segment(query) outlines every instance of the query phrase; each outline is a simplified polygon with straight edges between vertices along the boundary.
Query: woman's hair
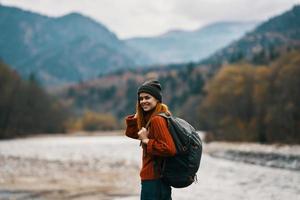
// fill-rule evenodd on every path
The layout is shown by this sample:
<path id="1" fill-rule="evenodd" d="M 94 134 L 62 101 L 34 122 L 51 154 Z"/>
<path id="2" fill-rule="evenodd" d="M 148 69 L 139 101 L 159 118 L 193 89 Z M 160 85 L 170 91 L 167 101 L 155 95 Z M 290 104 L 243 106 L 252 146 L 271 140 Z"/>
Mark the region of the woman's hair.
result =
<path id="1" fill-rule="evenodd" d="M 138 101 L 136 106 L 137 120 L 138 127 L 139 131 L 142 127 L 146 127 L 148 121 L 146 121 L 145 117 L 146 113 L 142 108 L 140 105 L 139 101 Z M 152 115 L 146 118 L 149 120 L 150 120 L 152 116 L 154 116 L 158 114 L 159 113 L 168 113 L 166 114 L 171 115 L 171 112 L 169 110 L 167 105 L 160 102 L 159 101 L 151 114 Z"/>

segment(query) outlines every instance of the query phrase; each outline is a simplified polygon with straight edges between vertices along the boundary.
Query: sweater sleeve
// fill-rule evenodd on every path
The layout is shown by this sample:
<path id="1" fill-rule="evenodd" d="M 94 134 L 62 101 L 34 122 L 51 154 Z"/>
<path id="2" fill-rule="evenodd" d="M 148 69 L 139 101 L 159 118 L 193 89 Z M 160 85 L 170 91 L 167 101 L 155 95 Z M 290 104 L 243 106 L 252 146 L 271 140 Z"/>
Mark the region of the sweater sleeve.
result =
<path id="1" fill-rule="evenodd" d="M 150 130 L 153 134 L 154 138 L 153 139 L 149 139 L 149 141 L 147 145 L 147 154 L 161 156 L 172 156 L 176 154 L 176 148 L 170 133 L 168 129 L 168 125 L 166 119 L 160 116 L 154 116 L 151 120 L 150 126 Z"/>
<path id="2" fill-rule="evenodd" d="M 134 139 L 138 139 L 138 134 L 137 136 L 138 131 L 137 120 L 138 119 L 134 118 L 134 115 L 130 115 L 125 118 L 125 119 L 127 127 L 126 128 L 125 135 L 129 137 Z"/>

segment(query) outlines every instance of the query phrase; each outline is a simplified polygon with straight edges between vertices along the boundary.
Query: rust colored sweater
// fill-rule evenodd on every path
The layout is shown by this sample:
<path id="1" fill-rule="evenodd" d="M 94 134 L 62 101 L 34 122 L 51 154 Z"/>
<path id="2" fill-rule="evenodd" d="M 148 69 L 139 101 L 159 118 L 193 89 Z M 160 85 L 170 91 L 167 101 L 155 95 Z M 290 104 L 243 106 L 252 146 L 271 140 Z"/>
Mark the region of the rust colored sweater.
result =
<path id="1" fill-rule="evenodd" d="M 168 129 L 168 125 L 166 119 L 160 116 L 155 116 L 151 118 L 151 122 L 148 130 L 150 135 L 148 135 L 149 141 L 147 145 L 143 145 L 143 151 L 142 168 L 140 174 L 141 180 L 151 180 L 159 178 L 159 173 L 155 173 L 154 168 L 153 156 L 160 157 L 173 156 L 176 152 L 176 148 Z M 129 137 L 134 139 L 138 139 L 138 134 L 137 120 L 131 115 L 126 117 L 126 122 L 127 126 L 125 134 Z"/>

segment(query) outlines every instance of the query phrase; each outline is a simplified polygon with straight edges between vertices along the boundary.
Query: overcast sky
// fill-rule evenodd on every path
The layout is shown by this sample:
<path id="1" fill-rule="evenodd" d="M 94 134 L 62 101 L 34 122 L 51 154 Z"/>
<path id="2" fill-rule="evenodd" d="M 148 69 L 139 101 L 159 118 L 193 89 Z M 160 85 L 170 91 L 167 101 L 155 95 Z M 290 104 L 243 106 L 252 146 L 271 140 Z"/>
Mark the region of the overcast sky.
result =
<path id="1" fill-rule="evenodd" d="M 74 11 L 79 12 L 94 19 L 108 27 L 112 31 L 117 34 L 119 38 L 125 38 L 137 36 L 151 36 L 160 34 L 170 30 L 178 29 L 193 30 L 201 27 L 207 24 L 218 21 L 227 21 L 231 20 L 238 21 L 259 21 L 266 20 L 273 16 L 281 13 L 291 8 L 296 4 L 300 4 L 300 0 L 0 0 L 1 4 L 19 7 L 46 15 L 51 16 L 60 16 Z"/>

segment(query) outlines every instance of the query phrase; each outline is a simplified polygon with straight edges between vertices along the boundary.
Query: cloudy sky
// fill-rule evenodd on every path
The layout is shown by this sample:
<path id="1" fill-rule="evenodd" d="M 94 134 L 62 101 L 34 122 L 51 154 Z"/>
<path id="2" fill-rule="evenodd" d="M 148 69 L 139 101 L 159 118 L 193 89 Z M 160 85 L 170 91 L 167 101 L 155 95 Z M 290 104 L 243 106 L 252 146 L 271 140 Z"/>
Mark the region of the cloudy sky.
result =
<path id="1" fill-rule="evenodd" d="M 170 30 L 178 29 L 193 30 L 213 22 L 234 20 L 235 21 L 259 21 L 266 20 L 273 16 L 281 13 L 291 8 L 296 4 L 300 5 L 300 0 L 88 0 L 0 0 L 0 4 L 15 6 L 50 16 L 59 16 L 76 11 L 92 18 L 108 27 L 112 31 L 117 34 L 119 38 L 127 38 L 137 36 L 151 36 L 160 34 Z"/>

